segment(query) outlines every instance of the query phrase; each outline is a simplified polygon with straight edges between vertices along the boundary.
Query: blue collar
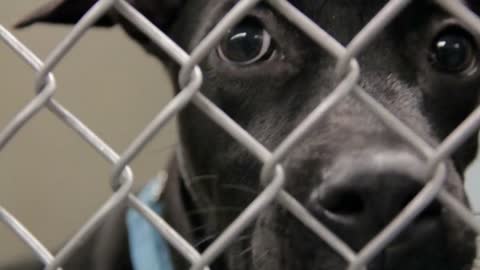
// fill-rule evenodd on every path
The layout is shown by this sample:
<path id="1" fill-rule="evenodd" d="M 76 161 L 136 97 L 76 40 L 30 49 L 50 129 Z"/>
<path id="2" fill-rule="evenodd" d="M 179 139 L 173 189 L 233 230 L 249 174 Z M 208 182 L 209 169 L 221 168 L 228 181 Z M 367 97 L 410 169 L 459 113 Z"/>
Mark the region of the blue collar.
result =
<path id="1" fill-rule="evenodd" d="M 126 219 L 130 252 L 130 256 L 132 264 L 134 270 L 173 270 L 173 264 L 169 248 L 165 240 L 155 228 L 142 216 L 136 210 L 129 208 Z M 159 215 L 162 216 L 164 206 L 162 202 L 158 200 L 159 194 L 162 187 L 161 180 L 157 179 L 148 183 L 138 195 L 139 199 Z"/>

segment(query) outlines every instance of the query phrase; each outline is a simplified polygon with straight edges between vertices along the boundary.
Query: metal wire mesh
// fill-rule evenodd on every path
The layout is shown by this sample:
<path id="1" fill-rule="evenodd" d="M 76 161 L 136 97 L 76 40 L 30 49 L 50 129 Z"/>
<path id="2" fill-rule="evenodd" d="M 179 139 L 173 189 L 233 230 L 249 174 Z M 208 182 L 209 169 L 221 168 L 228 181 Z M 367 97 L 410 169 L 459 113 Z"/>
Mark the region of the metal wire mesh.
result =
<path id="1" fill-rule="evenodd" d="M 102 222 L 108 213 L 126 201 L 147 219 L 170 244 L 191 263 L 191 270 L 208 269 L 210 263 L 221 254 L 258 215 L 264 209 L 275 201 L 295 216 L 348 262 L 348 270 L 362 269 L 398 235 L 424 209 L 436 198 L 480 235 L 480 226 L 470 211 L 443 189 L 446 176 L 446 166 L 444 162 L 460 145 L 480 127 L 480 108 L 478 108 L 437 147 L 433 148 L 388 111 L 358 85 L 360 70 L 356 57 L 395 17 L 413 1 L 407 0 L 391 0 L 382 9 L 356 36 L 345 48 L 286 0 L 264 0 L 274 9 L 337 59 L 337 72 L 343 78 L 338 85 L 274 151 L 270 151 L 250 135 L 213 103 L 198 91 L 202 84 L 202 71 L 198 65 L 217 44 L 224 34 L 262 0 L 240 0 L 189 55 L 124 0 L 100 0 L 88 12 L 43 62 L 0 24 L 0 38 L 29 65 L 34 69 L 37 77 L 35 96 L 0 132 L 0 152 L 41 108 L 47 109 L 111 163 L 113 167 L 112 182 L 113 194 L 61 249 L 55 254 L 50 253 L 13 215 L 0 206 L 0 221 L 12 230 L 20 240 L 26 243 L 49 270 L 60 268 L 79 246 Z M 295 199 L 284 190 L 285 174 L 281 161 L 327 112 L 348 95 L 353 95 L 380 118 L 384 123 L 424 156 L 427 161 L 430 179 L 419 194 L 380 233 L 358 252 L 354 251 L 314 217 Z M 225 130 L 263 163 L 261 179 L 265 186 L 263 191 L 213 242 L 202 254 L 180 236 L 170 225 L 141 202 L 131 191 L 133 175 L 129 165 L 161 129 L 189 103 L 193 104 Z M 158 114 L 151 122 L 131 143 L 121 155 L 116 152 L 54 98 L 56 87 L 53 71 L 93 23 L 111 8 L 115 9 L 147 36 L 181 66 L 178 78 L 181 90 Z M 434 0 L 437 5 L 456 17 L 472 31 L 480 35 L 480 19 L 459 1 L 449 0 Z"/>

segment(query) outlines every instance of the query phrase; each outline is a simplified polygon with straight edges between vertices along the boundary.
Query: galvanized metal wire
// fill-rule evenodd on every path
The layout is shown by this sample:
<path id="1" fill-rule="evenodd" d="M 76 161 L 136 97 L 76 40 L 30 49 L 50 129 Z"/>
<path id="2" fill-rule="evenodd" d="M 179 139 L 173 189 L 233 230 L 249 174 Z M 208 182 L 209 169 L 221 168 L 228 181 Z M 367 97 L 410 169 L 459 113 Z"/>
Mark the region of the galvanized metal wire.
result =
<path id="1" fill-rule="evenodd" d="M 110 197 L 55 255 L 50 252 L 10 213 L 0 205 L 0 222 L 9 227 L 19 240 L 25 242 L 36 256 L 44 263 L 47 270 L 59 269 L 75 252 L 84 239 L 88 238 L 111 211 L 126 204 L 135 209 L 149 221 L 158 231 L 191 265 L 191 270 L 208 269 L 210 263 L 218 257 L 265 208 L 275 202 L 286 209 L 348 262 L 348 270 L 365 269 L 366 265 L 377 255 L 436 198 L 480 235 L 480 225 L 469 210 L 443 189 L 446 178 L 446 166 L 443 162 L 480 127 L 480 107 L 475 111 L 437 147 L 432 147 L 361 88 L 358 84 L 362 72 L 356 58 L 400 12 L 414 2 L 410 0 L 391 0 L 384 7 L 345 47 L 286 0 L 240 0 L 211 31 L 190 54 L 184 51 L 180 47 L 125 0 L 99 0 L 81 19 L 43 62 L 4 27 L 0 24 L 0 39 L 33 69 L 37 77 L 34 96 L 0 132 L 0 152 L 42 108 L 46 108 L 62 122 L 112 164 L 111 184 L 113 193 Z M 295 145 L 313 128 L 314 124 L 320 120 L 346 96 L 353 96 L 373 112 L 389 128 L 398 134 L 425 158 L 425 186 L 408 205 L 375 237 L 357 253 L 314 217 L 294 198 L 283 189 L 285 174 L 282 162 Z M 202 70 L 198 65 L 219 42 L 224 34 L 260 2 L 265 2 L 288 20 L 318 45 L 337 59 L 337 74 L 342 78 L 336 88 L 274 150 L 270 151 L 253 137 L 199 91 L 203 82 Z M 265 190 L 201 253 L 190 244 L 163 219 L 152 211 L 131 192 L 134 177 L 129 165 L 152 139 L 186 106 L 191 103 L 218 124 L 263 164 L 260 177 Z M 103 15 L 112 8 L 150 38 L 162 50 L 181 66 L 178 79 L 181 90 L 157 115 L 129 145 L 123 153 L 119 154 L 114 150 L 54 98 L 56 91 L 54 72 L 55 68 L 79 41 L 84 33 Z M 434 0 L 436 4 L 457 18 L 471 31 L 480 35 L 480 19 L 458 0 Z"/>

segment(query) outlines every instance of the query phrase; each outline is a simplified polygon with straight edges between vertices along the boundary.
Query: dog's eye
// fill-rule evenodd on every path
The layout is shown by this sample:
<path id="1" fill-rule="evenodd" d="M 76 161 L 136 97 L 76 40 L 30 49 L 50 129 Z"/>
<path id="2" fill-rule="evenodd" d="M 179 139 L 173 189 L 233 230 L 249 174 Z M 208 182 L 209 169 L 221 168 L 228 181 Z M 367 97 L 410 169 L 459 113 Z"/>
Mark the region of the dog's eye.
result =
<path id="1" fill-rule="evenodd" d="M 458 73 L 466 71 L 476 66 L 476 49 L 472 38 L 465 31 L 458 29 L 452 29 L 441 32 L 434 40 L 431 50 L 430 60 L 433 66 L 438 70 L 444 72 Z"/>
<path id="2" fill-rule="evenodd" d="M 228 32 L 225 38 L 224 37 L 217 49 L 218 54 L 222 60 L 239 65 L 247 65 L 266 60 L 271 58 L 275 52 L 272 39 L 270 35 L 256 19 L 246 19 Z"/>

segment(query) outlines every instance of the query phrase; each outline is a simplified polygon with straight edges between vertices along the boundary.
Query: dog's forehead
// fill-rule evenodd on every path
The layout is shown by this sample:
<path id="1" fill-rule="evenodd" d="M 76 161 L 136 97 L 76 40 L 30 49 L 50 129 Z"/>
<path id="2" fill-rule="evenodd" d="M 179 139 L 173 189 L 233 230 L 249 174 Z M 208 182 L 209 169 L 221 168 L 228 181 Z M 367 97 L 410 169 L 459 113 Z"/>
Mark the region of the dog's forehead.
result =
<path id="1" fill-rule="evenodd" d="M 340 43 L 344 44 L 349 42 L 388 2 L 388 0 L 289 0 L 289 3 L 326 31 L 337 39 Z M 229 11 L 239 0 L 228 0 L 224 1 L 210 0 L 203 0 L 207 1 L 210 8 L 206 8 L 206 12 L 214 17 L 219 18 L 223 17 L 223 14 Z M 268 9 L 275 10 L 267 2 L 262 2 L 256 7 L 262 9 Z"/>
<path id="2" fill-rule="evenodd" d="M 387 0 L 331 0 L 317 0 L 319 1 L 311 0 L 288 0 L 291 4 L 299 9 L 304 12 L 321 12 L 326 9 L 330 8 L 342 10 L 347 9 L 352 12 L 363 13 L 367 12 L 371 10 L 377 10 L 388 2 Z"/>
<path id="3" fill-rule="evenodd" d="M 352 27 L 356 29 L 363 26 L 389 1 L 385 0 L 309 0 L 289 0 L 290 3 L 322 27 L 328 27 L 335 31 L 339 28 L 343 29 Z"/>
<path id="4" fill-rule="evenodd" d="M 292 5 L 325 30 L 345 42 L 348 40 L 371 20 L 388 2 L 388 0 L 288 0 Z M 224 1 L 210 0 L 203 0 L 209 4 L 205 5 L 207 13 L 226 13 L 240 0 L 228 0 Z M 420 6 L 415 12 L 417 16 L 421 16 L 428 15 L 430 11 L 425 11 Z M 271 8 L 266 2 L 261 2 L 259 8 Z M 221 18 L 222 14 L 212 14 L 216 17 Z"/>
<path id="5" fill-rule="evenodd" d="M 389 0 L 288 0 L 289 3 L 300 9 L 317 10 L 322 9 L 326 4 L 333 5 L 354 7 L 357 9 L 364 9 L 364 10 L 385 5 Z M 241 0 L 228 0 L 221 3 L 231 5 L 237 3 Z M 215 2 L 220 3 L 216 1 L 209 0 L 209 2 Z"/>
<path id="6" fill-rule="evenodd" d="M 290 3 L 302 12 L 307 15 L 312 19 L 324 15 L 325 10 L 328 10 L 328 13 L 337 13 L 336 15 L 361 14 L 371 14 L 379 11 L 380 8 L 386 4 L 389 0 L 289 0 Z M 219 5 L 232 6 L 240 1 L 238 0 L 229 0 L 225 1 L 207 0 L 210 4 Z"/>

